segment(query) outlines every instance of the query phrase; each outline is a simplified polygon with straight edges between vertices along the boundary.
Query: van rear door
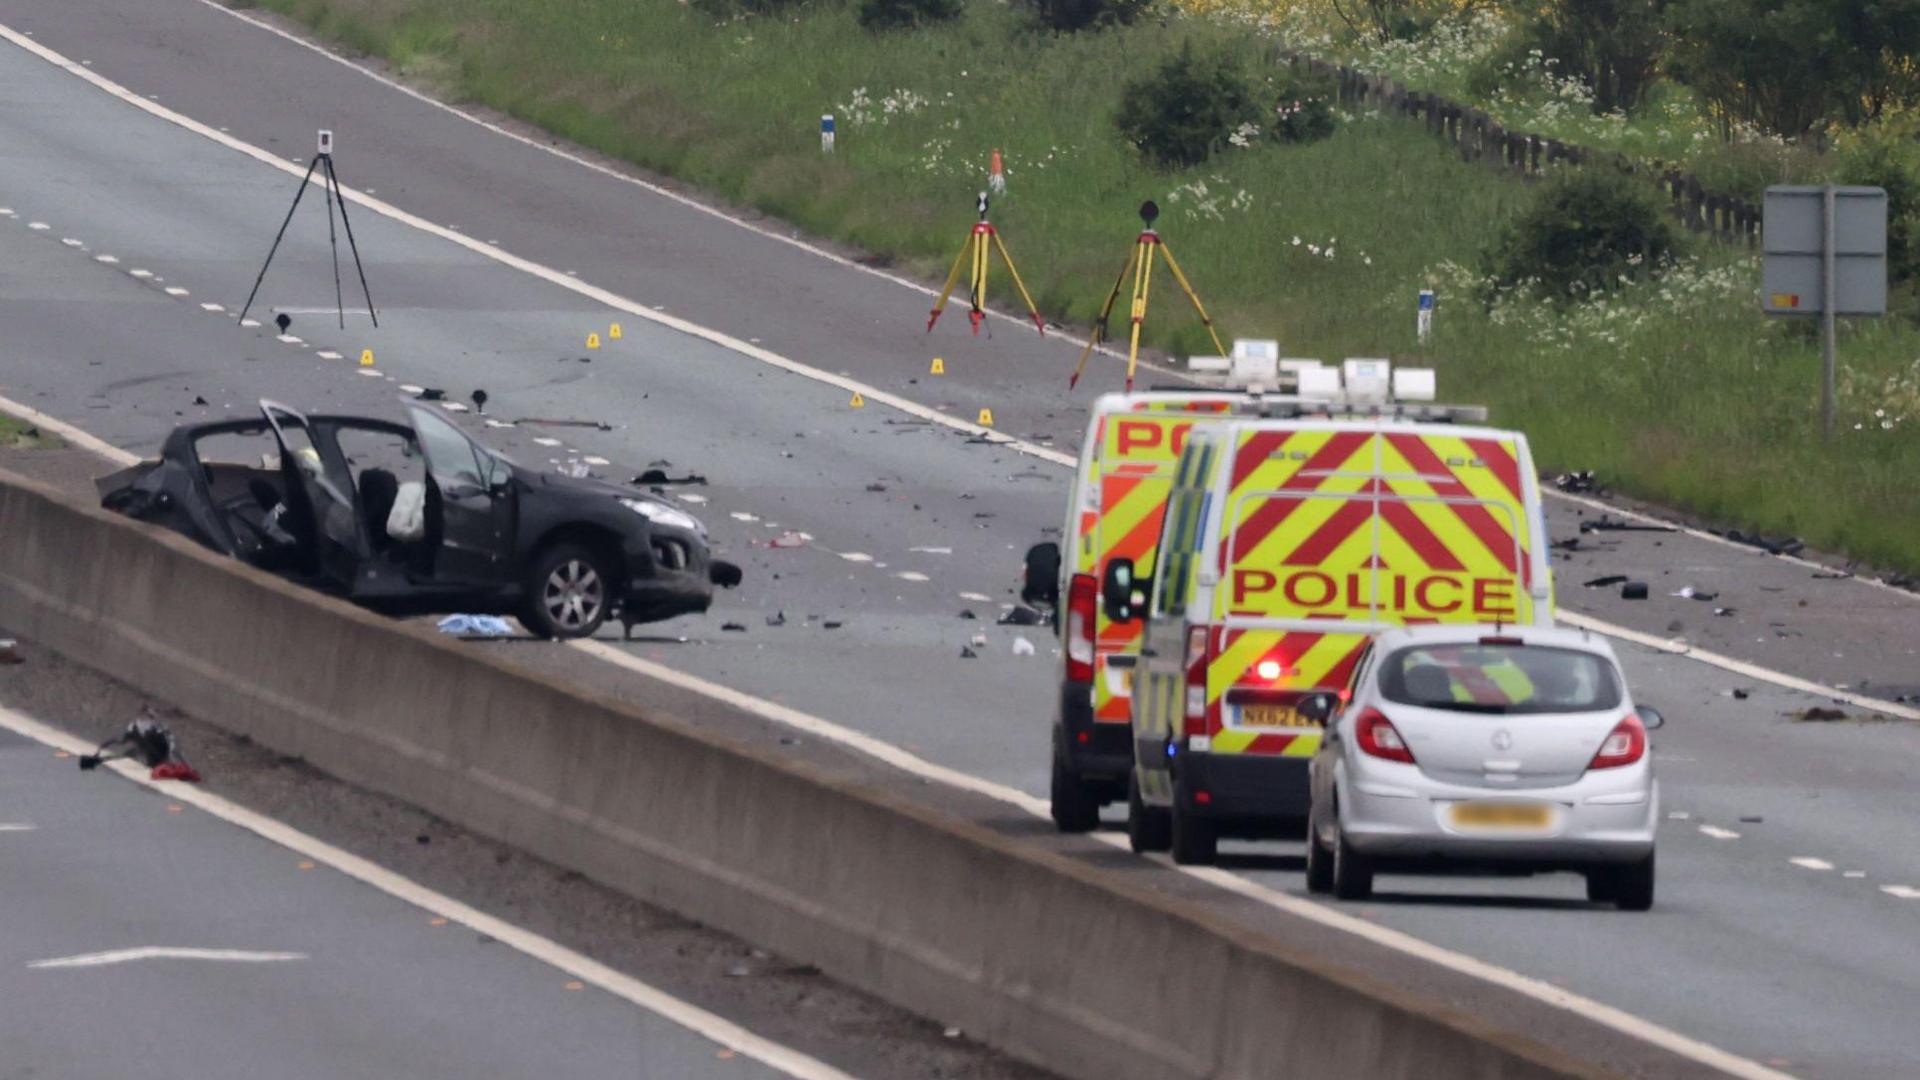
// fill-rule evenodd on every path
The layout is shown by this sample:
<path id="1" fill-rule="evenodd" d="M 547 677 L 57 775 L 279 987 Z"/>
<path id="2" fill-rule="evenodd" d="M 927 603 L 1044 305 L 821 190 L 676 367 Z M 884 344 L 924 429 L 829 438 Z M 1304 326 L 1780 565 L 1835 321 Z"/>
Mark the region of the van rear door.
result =
<path id="1" fill-rule="evenodd" d="M 1219 538 L 1222 576 L 1215 595 L 1217 640 L 1208 678 L 1209 705 L 1218 707 L 1214 751 L 1310 755 L 1319 744 L 1319 731 L 1292 707 L 1305 693 L 1343 688 L 1370 635 L 1388 626 L 1425 622 L 1532 622 L 1532 516 L 1517 435 L 1446 427 L 1380 427 L 1324 423 L 1300 428 L 1258 427 L 1239 431 Z"/>

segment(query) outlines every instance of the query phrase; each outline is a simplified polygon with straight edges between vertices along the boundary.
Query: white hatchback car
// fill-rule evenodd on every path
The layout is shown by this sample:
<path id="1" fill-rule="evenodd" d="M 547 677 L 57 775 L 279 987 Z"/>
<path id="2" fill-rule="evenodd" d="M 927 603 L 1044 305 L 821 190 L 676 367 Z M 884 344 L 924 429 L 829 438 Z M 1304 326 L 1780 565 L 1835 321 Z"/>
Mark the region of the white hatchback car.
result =
<path id="1" fill-rule="evenodd" d="M 1647 731 L 1664 723 L 1657 710 L 1634 705 L 1608 642 L 1583 632 L 1558 629 L 1448 625 L 1402 628 L 1379 634 L 1357 665 L 1348 691 L 1303 702 L 1303 712 L 1326 715 L 1327 735 L 1312 762 L 1307 878 L 1309 889 L 1355 900 L 1370 895 L 1376 870 L 1415 872 L 1430 868 L 1580 872 L 1586 876 L 1588 899 L 1639 912 L 1653 901 L 1658 790 Z"/>

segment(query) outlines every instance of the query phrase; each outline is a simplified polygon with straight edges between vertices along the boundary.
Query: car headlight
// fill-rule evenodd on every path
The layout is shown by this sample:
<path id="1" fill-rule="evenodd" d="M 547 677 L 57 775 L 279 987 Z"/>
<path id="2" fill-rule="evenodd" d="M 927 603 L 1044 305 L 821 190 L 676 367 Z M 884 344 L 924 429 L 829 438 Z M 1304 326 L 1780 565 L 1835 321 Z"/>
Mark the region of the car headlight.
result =
<path id="1" fill-rule="evenodd" d="M 675 508 L 647 500 L 623 498 L 619 500 L 622 505 L 653 522 L 669 527 L 683 529 L 698 533 L 702 531 L 700 523 L 690 515 Z"/>

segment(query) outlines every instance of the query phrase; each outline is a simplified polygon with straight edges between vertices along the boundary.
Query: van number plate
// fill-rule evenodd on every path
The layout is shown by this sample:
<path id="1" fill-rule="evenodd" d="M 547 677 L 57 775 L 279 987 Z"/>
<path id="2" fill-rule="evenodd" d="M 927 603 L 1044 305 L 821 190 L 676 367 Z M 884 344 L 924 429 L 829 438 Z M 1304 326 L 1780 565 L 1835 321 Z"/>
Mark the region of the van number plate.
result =
<path id="1" fill-rule="evenodd" d="M 1238 727 L 1247 728 L 1301 728 L 1317 726 L 1292 706 L 1272 704 L 1249 704 L 1239 707 Z"/>

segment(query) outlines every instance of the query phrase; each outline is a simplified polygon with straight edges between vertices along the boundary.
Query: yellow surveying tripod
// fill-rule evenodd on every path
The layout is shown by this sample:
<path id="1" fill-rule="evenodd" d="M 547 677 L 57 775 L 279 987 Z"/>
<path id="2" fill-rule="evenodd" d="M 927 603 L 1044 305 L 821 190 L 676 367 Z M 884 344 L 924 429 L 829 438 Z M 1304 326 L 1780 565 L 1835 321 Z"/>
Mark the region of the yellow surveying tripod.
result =
<path id="1" fill-rule="evenodd" d="M 1102 309 L 1069 383 L 1070 390 L 1076 385 L 1091 354 L 1106 337 L 1109 318 L 1120 291 L 1131 273 L 1134 282 L 1131 303 L 1131 329 L 1126 376 L 1126 391 L 1133 389 L 1142 325 L 1147 311 L 1154 254 L 1157 250 L 1205 325 L 1219 355 L 1227 354 L 1210 318 L 1168 247 L 1152 226 L 1159 213 L 1157 205 L 1150 200 L 1142 204 L 1139 213 L 1145 227 L 1139 236 Z"/>
<path id="2" fill-rule="evenodd" d="M 962 264 L 970 262 L 970 293 L 971 309 L 969 315 L 973 333 L 977 335 L 984 320 L 990 248 L 998 250 L 1039 332 L 1044 336 L 1044 323 L 995 227 L 987 220 L 988 198 L 983 191 L 977 198 L 978 221 L 971 230 L 929 317 L 926 329 L 929 333 L 946 307 L 960 276 Z"/>

